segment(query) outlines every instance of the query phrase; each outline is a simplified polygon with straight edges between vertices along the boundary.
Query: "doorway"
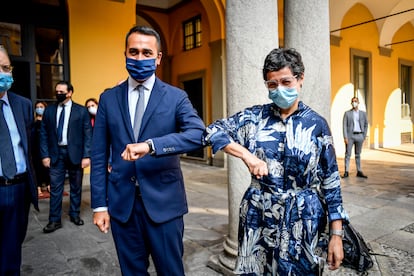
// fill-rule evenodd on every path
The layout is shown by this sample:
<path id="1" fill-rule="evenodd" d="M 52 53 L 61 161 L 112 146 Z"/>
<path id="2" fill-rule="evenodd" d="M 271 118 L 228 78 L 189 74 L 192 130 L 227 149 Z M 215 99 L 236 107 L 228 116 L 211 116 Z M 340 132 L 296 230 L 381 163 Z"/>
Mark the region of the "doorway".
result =
<path id="1" fill-rule="evenodd" d="M 187 79 L 181 81 L 183 88 L 187 93 L 190 101 L 200 117 L 205 122 L 204 115 L 204 108 L 203 85 L 203 77 L 198 77 Z M 186 153 L 185 156 L 192 158 L 206 160 L 204 147 L 200 149 Z"/>

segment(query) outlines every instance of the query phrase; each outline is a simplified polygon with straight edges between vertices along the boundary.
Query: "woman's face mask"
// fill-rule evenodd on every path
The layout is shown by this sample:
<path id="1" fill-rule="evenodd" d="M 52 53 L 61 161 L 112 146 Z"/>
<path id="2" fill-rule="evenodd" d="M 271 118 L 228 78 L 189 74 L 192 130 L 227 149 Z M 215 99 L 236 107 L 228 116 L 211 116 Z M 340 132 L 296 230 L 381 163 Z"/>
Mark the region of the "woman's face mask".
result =
<path id="1" fill-rule="evenodd" d="M 35 111 L 37 115 L 41 115 L 39 116 L 43 115 L 45 108 L 41 107 L 36 107 Z"/>
<path id="2" fill-rule="evenodd" d="M 97 112 L 97 107 L 93 106 L 92 106 L 88 107 L 88 109 L 89 113 L 93 116 L 95 116 Z"/>
<path id="3" fill-rule="evenodd" d="M 269 91 L 269 93 L 268 97 L 279 107 L 283 109 L 287 109 L 287 108 L 291 107 L 298 97 L 298 92 L 295 86 L 291 88 L 282 86 L 279 85 L 276 89 L 272 90 Z"/>

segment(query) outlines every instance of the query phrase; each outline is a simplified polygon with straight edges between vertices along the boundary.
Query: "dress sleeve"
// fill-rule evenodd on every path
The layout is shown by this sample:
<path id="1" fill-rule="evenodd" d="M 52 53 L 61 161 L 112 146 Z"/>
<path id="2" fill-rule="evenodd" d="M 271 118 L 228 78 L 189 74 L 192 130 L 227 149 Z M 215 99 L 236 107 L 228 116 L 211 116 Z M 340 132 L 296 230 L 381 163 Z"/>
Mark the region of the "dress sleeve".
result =
<path id="1" fill-rule="evenodd" d="M 320 159 L 320 175 L 319 175 L 322 179 L 322 184 L 321 189 L 326 203 L 329 221 L 337 220 L 340 219 L 348 221 L 349 219 L 347 214 L 343 207 L 342 194 L 341 195 L 340 177 L 337 164 L 336 155 L 333 143 L 333 138 L 329 129 L 327 123 L 324 128 L 323 134 L 319 141 L 322 143 L 322 149 Z"/>
<path id="2" fill-rule="evenodd" d="M 204 146 L 208 145 L 212 146 L 213 154 L 222 149 L 231 142 L 235 142 L 247 147 L 248 139 L 255 131 L 259 116 L 257 114 L 257 108 L 249 108 L 235 114 L 227 118 L 221 119 L 214 122 L 207 127 L 204 132 L 202 139 Z"/>

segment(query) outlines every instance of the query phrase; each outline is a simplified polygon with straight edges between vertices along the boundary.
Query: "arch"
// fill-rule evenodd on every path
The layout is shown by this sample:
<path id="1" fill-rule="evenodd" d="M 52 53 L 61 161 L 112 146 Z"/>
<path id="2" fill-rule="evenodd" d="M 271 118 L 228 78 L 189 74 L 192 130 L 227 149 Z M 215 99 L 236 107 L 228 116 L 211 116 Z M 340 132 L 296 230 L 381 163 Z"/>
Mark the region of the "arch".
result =
<path id="1" fill-rule="evenodd" d="M 168 46 L 167 41 L 161 27 L 160 26 L 152 17 L 144 12 L 137 10 L 137 17 L 142 17 L 146 22 L 139 23 L 145 25 L 146 25 L 146 23 L 151 27 L 157 31 L 160 36 L 162 48 L 163 57 L 168 55 Z M 136 23 L 140 22 L 141 21 L 137 18 Z"/>
<path id="2" fill-rule="evenodd" d="M 404 13 L 396 16 L 390 17 L 386 19 L 383 26 L 380 31 L 379 46 L 384 47 L 388 44 L 391 44 L 394 35 L 402 26 L 408 22 L 414 22 L 414 11 Z M 392 14 L 407 10 L 413 9 L 413 0 L 401 0 L 389 13 Z"/>
<path id="3" fill-rule="evenodd" d="M 208 17 L 210 28 L 210 41 L 214 41 L 226 38 L 225 37 L 225 8 L 222 0 L 213 0 L 215 1 L 207 0 L 200 0 L 200 1 L 204 8 Z"/>

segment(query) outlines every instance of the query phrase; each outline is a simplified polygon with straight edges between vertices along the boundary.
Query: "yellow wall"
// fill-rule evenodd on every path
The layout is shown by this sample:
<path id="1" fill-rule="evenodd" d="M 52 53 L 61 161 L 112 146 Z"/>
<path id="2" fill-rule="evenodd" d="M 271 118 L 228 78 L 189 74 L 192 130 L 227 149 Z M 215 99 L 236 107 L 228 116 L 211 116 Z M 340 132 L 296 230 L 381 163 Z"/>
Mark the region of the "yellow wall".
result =
<path id="1" fill-rule="evenodd" d="M 127 0 L 120 2 L 106 0 L 100 1 L 98 7 L 96 1 L 92 0 L 68 0 L 69 28 L 70 70 L 71 81 L 74 87 L 74 101 L 84 105 L 86 99 L 90 97 L 94 97 L 98 98 L 101 92 L 105 89 L 115 85 L 121 80 L 126 79 L 127 75 L 124 53 L 125 45 L 125 36 L 128 31 L 135 23 L 135 0 Z"/>
<path id="2" fill-rule="evenodd" d="M 125 68 L 125 58 L 124 54 L 125 44 L 125 36 L 128 31 L 135 23 L 135 0 L 125 0 L 124 2 L 106 1 L 99 1 L 99 9 L 96 5 L 96 1 L 92 0 L 68 0 L 69 28 L 70 70 L 71 81 L 74 87 L 73 100 L 83 106 L 86 100 L 91 97 L 99 98 L 99 96 L 104 89 L 116 85 L 119 81 L 127 78 L 127 72 Z M 85 173 L 89 173 L 90 167 L 85 169 Z"/>

